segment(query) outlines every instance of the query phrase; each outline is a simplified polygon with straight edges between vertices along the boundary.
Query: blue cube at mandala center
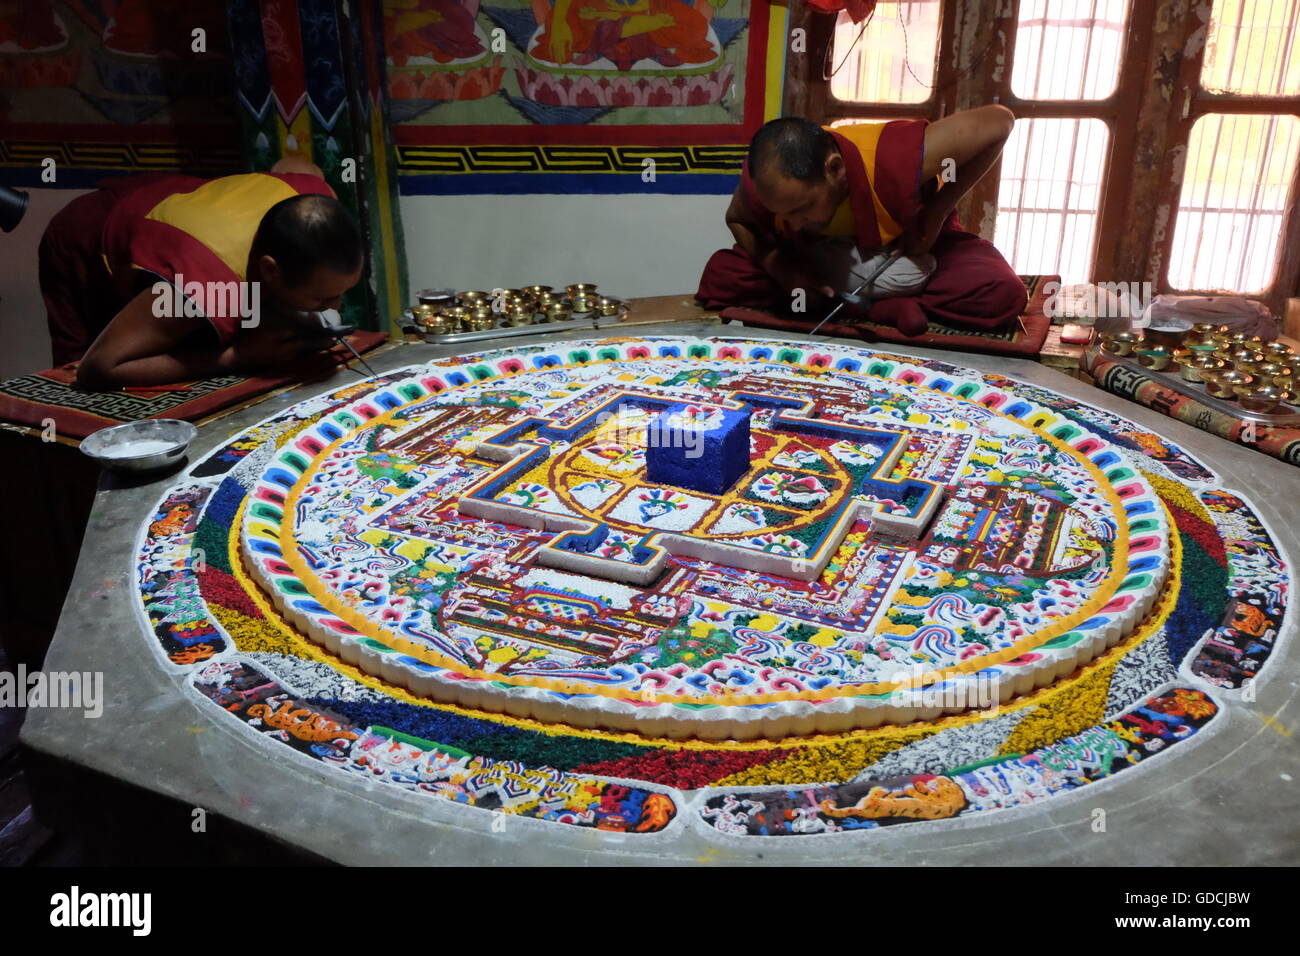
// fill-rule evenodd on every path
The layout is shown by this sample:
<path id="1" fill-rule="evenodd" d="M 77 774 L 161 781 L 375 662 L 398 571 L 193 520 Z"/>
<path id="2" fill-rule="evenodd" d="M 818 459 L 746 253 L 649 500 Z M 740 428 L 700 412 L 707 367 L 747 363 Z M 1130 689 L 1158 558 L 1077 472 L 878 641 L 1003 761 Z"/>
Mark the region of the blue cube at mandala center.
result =
<path id="1" fill-rule="evenodd" d="M 717 495 L 724 493 L 750 468 L 750 422 L 752 409 L 731 410 L 710 405 L 684 404 L 667 407 L 647 424 L 646 475 L 651 482 Z"/>

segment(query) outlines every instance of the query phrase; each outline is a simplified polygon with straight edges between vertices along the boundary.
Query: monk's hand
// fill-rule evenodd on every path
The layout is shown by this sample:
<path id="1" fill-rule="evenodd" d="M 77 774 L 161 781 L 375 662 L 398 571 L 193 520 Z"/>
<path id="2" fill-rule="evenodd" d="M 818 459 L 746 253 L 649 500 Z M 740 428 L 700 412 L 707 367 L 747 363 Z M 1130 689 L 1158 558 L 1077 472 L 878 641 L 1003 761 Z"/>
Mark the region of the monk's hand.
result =
<path id="1" fill-rule="evenodd" d="M 313 328 L 301 323 L 283 320 L 279 321 L 265 321 L 257 327 L 239 330 L 221 358 L 221 365 L 233 371 L 277 370 L 323 352 L 334 344 L 334 338 L 319 327 Z"/>
<path id="2" fill-rule="evenodd" d="M 815 274 L 803 264 L 792 260 L 774 249 L 762 259 L 762 269 L 788 293 L 802 289 L 809 298 L 833 298 L 837 291 L 821 277 Z"/>

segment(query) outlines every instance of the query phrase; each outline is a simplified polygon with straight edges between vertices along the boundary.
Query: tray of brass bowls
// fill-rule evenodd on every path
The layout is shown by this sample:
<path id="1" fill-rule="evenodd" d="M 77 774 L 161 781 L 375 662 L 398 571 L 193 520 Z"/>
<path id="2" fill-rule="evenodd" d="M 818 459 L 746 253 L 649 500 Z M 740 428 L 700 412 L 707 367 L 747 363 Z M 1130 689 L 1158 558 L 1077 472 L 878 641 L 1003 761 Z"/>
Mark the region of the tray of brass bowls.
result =
<path id="1" fill-rule="evenodd" d="M 424 302 L 404 312 L 405 324 L 418 330 L 427 343 L 455 344 L 558 332 L 584 328 L 601 328 L 617 324 L 626 306 L 622 300 L 596 294 L 596 285 L 583 283 L 566 287 L 568 293 L 555 291 L 551 286 L 536 285 L 517 290 L 471 291 L 457 293 L 450 307 L 436 309 Z"/>
<path id="2" fill-rule="evenodd" d="M 1235 371 L 1230 361 L 1215 358 L 1216 352 L 1201 352 L 1204 360 L 1190 344 L 1185 354 L 1173 353 L 1167 364 L 1151 360 L 1158 348 L 1145 344 L 1134 332 L 1095 337 L 1087 348 L 1092 355 L 1101 350 L 1108 360 L 1130 368 L 1170 389 L 1193 398 L 1211 408 L 1242 419 L 1277 425 L 1300 425 L 1300 397 L 1288 395 L 1286 403 L 1281 400 L 1286 391 L 1245 372 Z M 1261 358 L 1276 358 L 1275 365 L 1282 366 L 1285 355 L 1264 347 Z M 1227 342 L 1222 343 L 1238 349 L 1252 346 L 1247 342 Z M 1230 373 L 1224 381 L 1224 372 Z"/>

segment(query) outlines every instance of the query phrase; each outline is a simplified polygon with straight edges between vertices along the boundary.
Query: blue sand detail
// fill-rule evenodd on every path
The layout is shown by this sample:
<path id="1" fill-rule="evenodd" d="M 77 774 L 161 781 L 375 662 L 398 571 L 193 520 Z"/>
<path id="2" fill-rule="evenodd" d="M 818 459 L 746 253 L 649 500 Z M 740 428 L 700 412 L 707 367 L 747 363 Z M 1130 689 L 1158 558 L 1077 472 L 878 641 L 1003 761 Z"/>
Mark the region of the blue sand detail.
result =
<path id="1" fill-rule="evenodd" d="M 685 412 L 687 405 L 681 404 L 663 411 L 647 425 L 646 472 L 650 481 L 716 495 L 723 493 L 750 469 L 750 425 L 752 409 L 748 407 L 738 411 L 721 409 L 721 419 L 714 427 L 705 429 L 691 425 L 672 425 L 672 415 Z"/>

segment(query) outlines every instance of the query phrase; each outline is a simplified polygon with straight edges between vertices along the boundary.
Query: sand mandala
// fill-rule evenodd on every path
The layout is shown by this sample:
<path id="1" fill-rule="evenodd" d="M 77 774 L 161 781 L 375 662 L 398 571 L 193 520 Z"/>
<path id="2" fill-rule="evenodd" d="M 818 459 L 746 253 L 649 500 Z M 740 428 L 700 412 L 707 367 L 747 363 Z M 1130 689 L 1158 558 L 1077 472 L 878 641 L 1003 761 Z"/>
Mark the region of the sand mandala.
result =
<path id="1" fill-rule="evenodd" d="M 266 759 L 314 760 L 335 772 L 485 811 L 659 839 L 686 826 L 712 838 L 836 833 L 1020 807 L 1128 772 L 1150 758 L 1176 759 L 1266 665 L 1282 627 L 1289 591 L 1288 565 L 1248 503 L 1180 448 L 1108 412 L 997 375 L 847 346 L 734 339 L 623 338 L 485 352 L 411 367 L 305 401 L 241 434 L 194 466 L 169 490 L 142 531 L 137 576 L 149 632 L 170 668 L 184 670 L 190 690 L 265 743 Z"/>

